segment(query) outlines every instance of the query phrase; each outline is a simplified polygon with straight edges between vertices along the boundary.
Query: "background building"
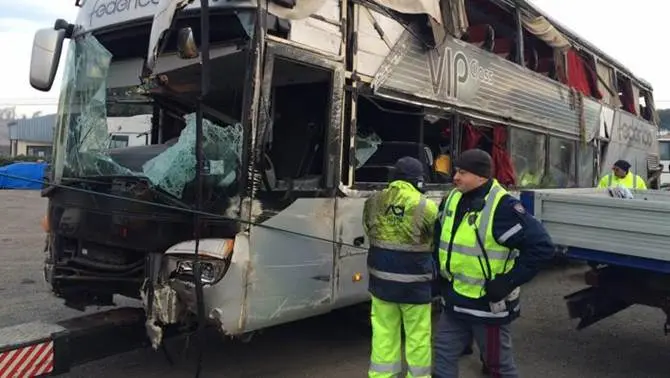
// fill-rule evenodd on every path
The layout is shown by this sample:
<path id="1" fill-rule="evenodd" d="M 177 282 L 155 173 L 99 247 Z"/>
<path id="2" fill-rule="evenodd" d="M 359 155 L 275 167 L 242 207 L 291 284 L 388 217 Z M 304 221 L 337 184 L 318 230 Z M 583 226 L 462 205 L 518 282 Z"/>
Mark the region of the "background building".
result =
<path id="1" fill-rule="evenodd" d="M 15 120 L 15 108 L 11 107 L 5 108 L 0 107 L 0 156 L 5 156 L 9 155 L 10 151 L 10 145 L 8 133 L 8 124 Z"/>
<path id="2" fill-rule="evenodd" d="M 53 135 L 56 119 L 56 113 L 50 115 L 40 116 L 31 118 L 14 120 L 8 124 L 9 138 L 9 152 L 10 156 L 17 156 L 21 155 L 38 157 L 46 159 L 50 158 L 52 153 L 52 147 Z"/>

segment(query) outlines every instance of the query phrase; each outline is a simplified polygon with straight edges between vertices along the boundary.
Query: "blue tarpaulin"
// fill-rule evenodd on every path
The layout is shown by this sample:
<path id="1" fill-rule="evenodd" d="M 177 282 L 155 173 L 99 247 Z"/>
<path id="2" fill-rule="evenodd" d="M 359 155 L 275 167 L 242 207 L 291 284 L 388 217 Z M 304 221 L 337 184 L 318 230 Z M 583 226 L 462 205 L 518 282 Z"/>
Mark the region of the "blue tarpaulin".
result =
<path id="1" fill-rule="evenodd" d="M 41 182 L 44 180 L 45 171 L 48 163 L 23 162 L 20 162 L 0 167 L 0 189 L 34 189 L 39 190 L 42 186 Z M 21 178 L 24 178 L 28 180 L 19 179 Z M 9 175 L 13 177 L 4 176 Z"/>

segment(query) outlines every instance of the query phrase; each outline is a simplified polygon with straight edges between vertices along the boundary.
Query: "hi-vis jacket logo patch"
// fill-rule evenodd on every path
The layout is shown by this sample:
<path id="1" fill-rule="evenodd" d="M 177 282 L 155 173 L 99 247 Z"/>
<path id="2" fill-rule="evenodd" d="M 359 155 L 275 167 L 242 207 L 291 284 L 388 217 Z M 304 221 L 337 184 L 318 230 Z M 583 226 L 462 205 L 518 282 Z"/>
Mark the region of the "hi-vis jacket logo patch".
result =
<path id="1" fill-rule="evenodd" d="M 405 206 L 403 205 L 395 205 L 391 204 L 386 208 L 385 215 L 389 215 L 391 214 L 397 217 L 403 217 L 405 213 Z"/>

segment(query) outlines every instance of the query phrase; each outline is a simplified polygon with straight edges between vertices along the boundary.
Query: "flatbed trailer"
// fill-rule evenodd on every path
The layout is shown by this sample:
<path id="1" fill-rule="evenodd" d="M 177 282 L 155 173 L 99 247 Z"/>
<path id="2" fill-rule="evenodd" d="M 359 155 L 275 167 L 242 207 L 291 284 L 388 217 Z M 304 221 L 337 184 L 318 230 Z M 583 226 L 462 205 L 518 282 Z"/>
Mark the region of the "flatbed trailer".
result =
<path id="1" fill-rule="evenodd" d="M 559 250 L 567 258 L 587 262 L 591 269 L 585 273 L 586 288 L 566 296 L 566 303 L 570 317 L 581 319 L 576 329 L 582 329 L 633 305 L 640 304 L 661 309 L 667 314 L 664 329 L 666 336 L 670 331 L 670 228 L 667 222 L 670 218 L 670 192 L 654 190 L 641 191 L 631 190 L 633 199 L 612 198 L 607 189 L 555 189 L 524 191 L 519 195 L 527 210 L 543 223 Z"/>
<path id="2" fill-rule="evenodd" d="M 37 321 L 6 327 L 0 329 L 0 378 L 18 378 L 56 376 L 69 372 L 71 368 L 86 363 L 151 345 L 145 331 L 145 314 L 142 308 L 124 307 L 50 323 Z M 178 335 L 178 329 L 166 329 L 165 338 Z"/>

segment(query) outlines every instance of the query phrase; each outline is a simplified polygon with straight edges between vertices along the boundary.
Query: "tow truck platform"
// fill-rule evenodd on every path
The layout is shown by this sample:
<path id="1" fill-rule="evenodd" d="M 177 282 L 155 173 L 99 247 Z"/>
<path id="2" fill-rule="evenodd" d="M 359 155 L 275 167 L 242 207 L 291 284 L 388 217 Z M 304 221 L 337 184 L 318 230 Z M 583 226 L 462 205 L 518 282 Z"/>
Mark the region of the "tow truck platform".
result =
<path id="1" fill-rule="evenodd" d="M 0 329 L 0 378 L 7 378 L 55 376 L 66 373 L 73 367 L 114 355 L 149 346 L 150 342 L 145 331 L 145 314 L 143 308 L 124 307 L 68 319 L 54 323 L 36 321 L 7 327 Z M 176 334 L 166 332 L 165 338 Z"/>
<path id="2" fill-rule="evenodd" d="M 520 198 L 526 209 L 543 223 L 556 245 L 560 247 L 559 253 L 570 259 L 586 262 L 592 268 L 584 274 L 585 288 L 564 297 L 570 318 L 581 319 L 576 329 L 583 329 L 636 304 L 662 309 L 666 316 L 663 332 L 670 335 L 670 236 L 666 222 L 670 214 L 670 192 L 653 190 L 631 190 L 632 198 L 613 198 L 608 189 L 586 188 L 581 189 L 546 189 L 522 191 Z"/>

